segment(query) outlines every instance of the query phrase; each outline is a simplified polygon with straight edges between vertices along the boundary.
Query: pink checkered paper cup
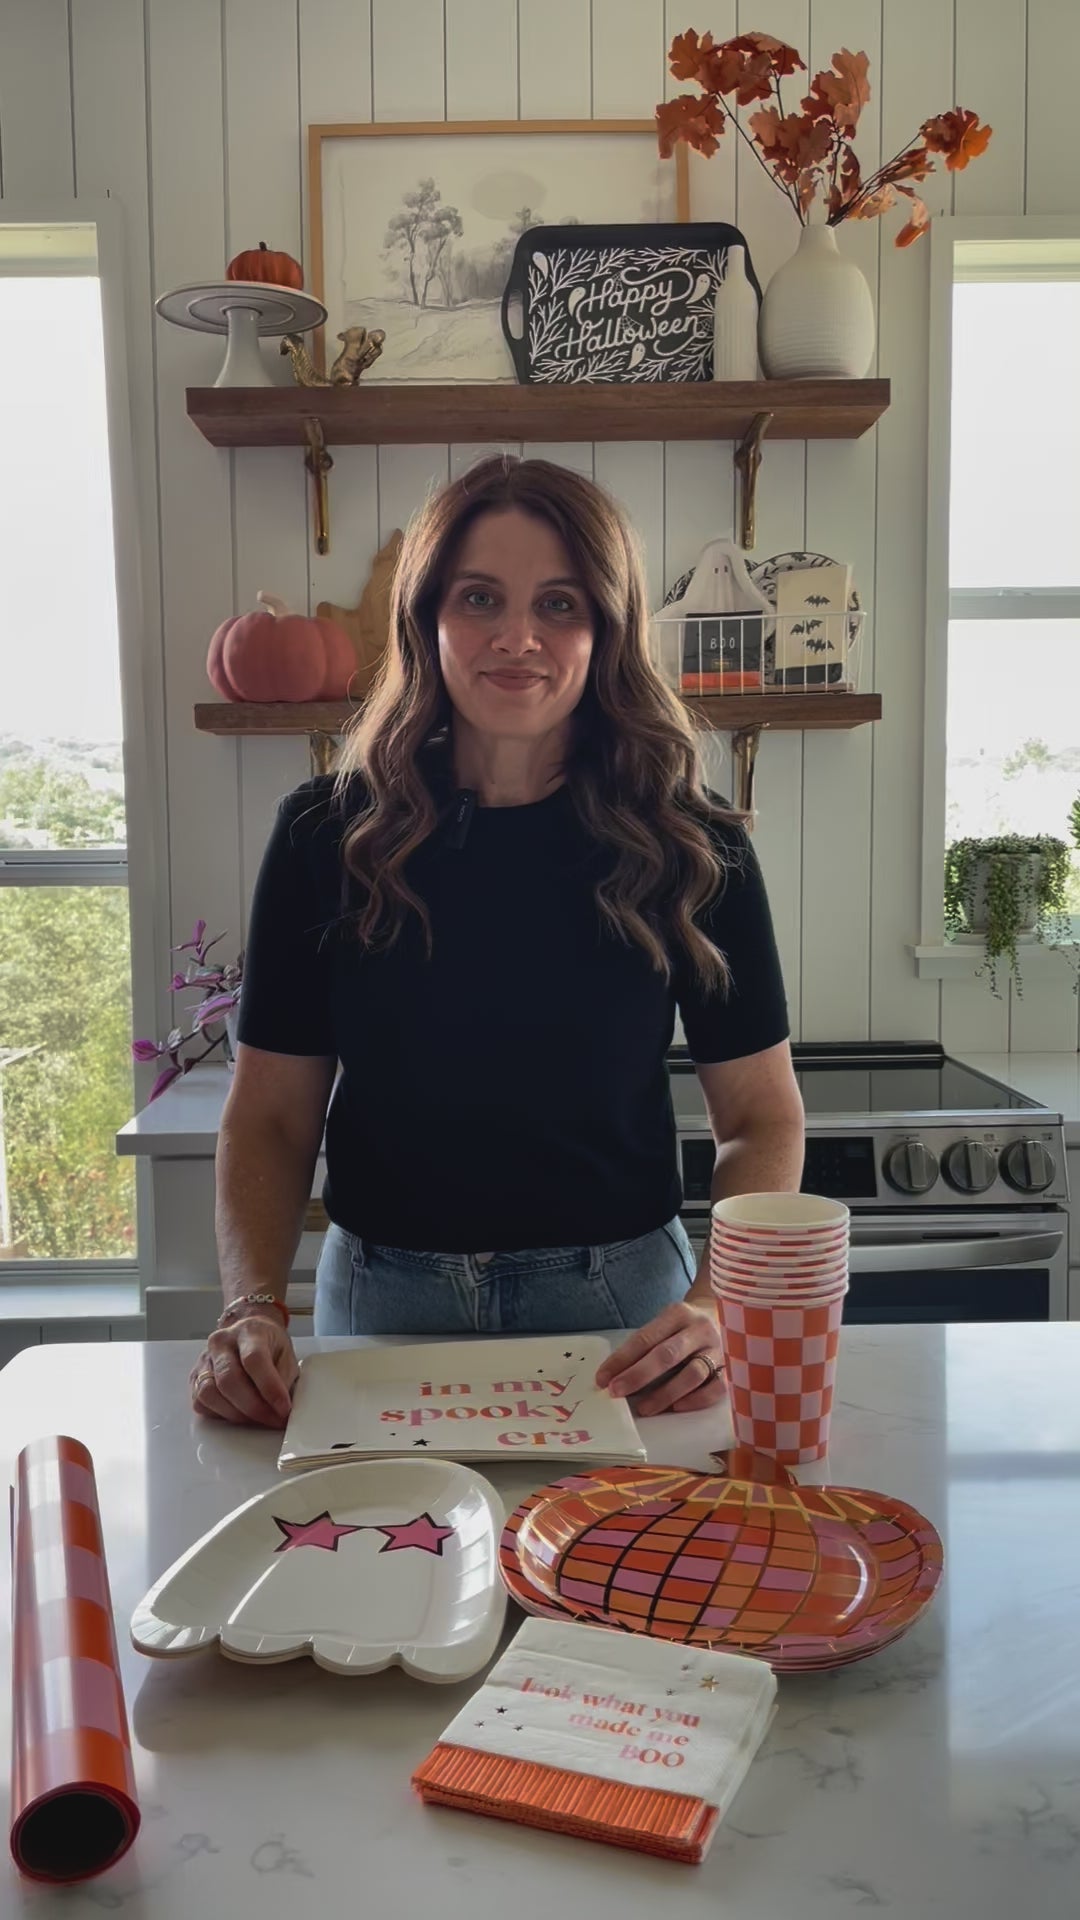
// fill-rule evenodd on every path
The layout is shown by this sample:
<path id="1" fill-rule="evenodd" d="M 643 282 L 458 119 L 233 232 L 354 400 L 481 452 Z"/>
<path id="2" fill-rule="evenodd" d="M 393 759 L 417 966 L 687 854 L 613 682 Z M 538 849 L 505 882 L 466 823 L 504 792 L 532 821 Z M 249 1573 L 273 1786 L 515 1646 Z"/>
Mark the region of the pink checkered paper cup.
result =
<path id="1" fill-rule="evenodd" d="M 827 1455 L 844 1295 L 817 1305 L 777 1306 L 744 1302 L 720 1291 L 715 1295 L 724 1348 L 731 1415 L 737 1444 L 750 1446 L 788 1466 L 820 1460 Z"/>
<path id="2" fill-rule="evenodd" d="M 717 1251 L 730 1259 L 751 1264 L 782 1263 L 792 1268 L 813 1268 L 828 1264 L 848 1251 L 849 1241 L 847 1234 L 796 1243 L 765 1234 L 751 1239 L 732 1235 L 722 1228 L 716 1228 L 711 1241 Z"/>
<path id="3" fill-rule="evenodd" d="M 773 1228 L 763 1225 L 757 1227 L 736 1225 L 721 1219 L 715 1219 L 714 1228 L 726 1241 L 747 1249 L 752 1249 L 766 1243 L 811 1257 L 832 1245 L 846 1242 L 849 1232 L 849 1223 L 844 1221 L 812 1233 L 800 1233 L 792 1230 Z"/>
<path id="4" fill-rule="evenodd" d="M 805 1265 L 794 1265 L 786 1255 L 753 1259 L 732 1251 L 720 1235 L 710 1245 L 709 1266 L 710 1280 L 714 1290 L 731 1285 L 746 1289 L 760 1288 L 765 1293 L 786 1292 L 808 1296 L 830 1290 L 839 1282 L 846 1282 L 848 1274 L 848 1248 L 845 1244 L 827 1258 Z"/>
<path id="5" fill-rule="evenodd" d="M 717 1297 L 722 1293 L 729 1298 L 741 1300 L 751 1305 L 800 1306 L 820 1305 L 838 1296 L 842 1298 L 848 1290 L 848 1280 L 845 1275 L 827 1285 L 808 1290 L 743 1284 L 731 1279 L 712 1283 L 713 1296 Z"/>
<path id="6" fill-rule="evenodd" d="M 850 1212 L 842 1203 L 816 1195 L 785 1193 L 763 1193 L 733 1196 L 715 1203 L 711 1211 L 714 1224 L 741 1233 L 769 1233 L 795 1239 L 849 1230 Z"/>
<path id="7" fill-rule="evenodd" d="M 710 1258 L 725 1265 L 748 1270 L 763 1270 L 787 1272 L 796 1277 L 811 1278 L 847 1261 L 849 1252 L 848 1242 L 843 1241 L 810 1259 L 801 1259 L 782 1249 L 767 1246 L 750 1251 L 735 1246 L 722 1235 L 716 1235 L 710 1243 Z"/>
<path id="8" fill-rule="evenodd" d="M 724 1289 L 722 1294 L 716 1290 L 713 1295 L 714 1303 L 719 1319 L 721 1299 L 752 1308 L 782 1309 L 787 1308 L 817 1308 L 831 1305 L 834 1301 L 842 1304 L 848 1290 L 845 1284 L 830 1293 L 816 1295 L 811 1297 L 770 1294 L 763 1294 L 759 1292 L 748 1293 L 732 1288 Z"/>
<path id="9" fill-rule="evenodd" d="M 808 1286 L 828 1282 L 838 1275 L 847 1273 L 849 1265 L 849 1250 L 845 1246 L 828 1259 L 803 1266 L 794 1264 L 779 1255 L 771 1259 L 749 1260 L 718 1243 L 710 1248 L 709 1271 L 714 1276 L 737 1276 L 751 1283 L 758 1281 L 766 1285 L 777 1281 Z"/>
<path id="10" fill-rule="evenodd" d="M 814 1245 L 826 1245 L 829 1241 L 846 1238 L 850 1224 L 848 1220 L 838 1220 L 830 1224 L 823 1224 L 809 1232 L 799 1230 L 795 1225 L 769 1224 L 764 1219 L 755 1224 L 718 1218 L 716 1223 L 726 1236 L 744 1243 L 755 1243 L 764 1238 L 797 1249 L 810 1250 Z M 716 1202 L 715 1207 L 720 1208 L 725 1202 Z"/>

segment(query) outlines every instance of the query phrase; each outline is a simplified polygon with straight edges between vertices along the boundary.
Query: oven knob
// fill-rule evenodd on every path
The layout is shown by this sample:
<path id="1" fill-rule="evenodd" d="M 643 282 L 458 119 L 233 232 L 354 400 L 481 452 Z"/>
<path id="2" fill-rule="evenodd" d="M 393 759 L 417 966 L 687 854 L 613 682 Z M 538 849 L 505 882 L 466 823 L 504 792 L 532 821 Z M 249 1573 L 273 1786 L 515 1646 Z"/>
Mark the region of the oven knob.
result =
<path id="1" fill-rule="evenodd" d="M 961 1193 L 983 1193 L 993 1185 L 996 1177 L 996 1165 L 993 1153 L 979 1142 L 969 1138 L 954 1143 L 946 1149 L 944 1157 L 944 1174 L 950 1185 Z"/>
<path id="2" fill-rule="evenodd" d="M 1003 1176 L 1011 1187 L 1022 1193 L 1043 1193 L 1053 1184 L 1057 1169 L 1052 1155 L 1042 1143 L 1032 1139 L 1012 1142 L 1003 1152 L 1001 1165 Z"/>
<path id="3" fill-rule="evenodd" d="M 890 1185 L 899 1192 L 918 1195 L 928 1192 L 938 1180 L 939 1164 L 936 1155 L 915 1137 L 903 1141 L 891 1148 L 885 1157 L 883 1170 Z"/>

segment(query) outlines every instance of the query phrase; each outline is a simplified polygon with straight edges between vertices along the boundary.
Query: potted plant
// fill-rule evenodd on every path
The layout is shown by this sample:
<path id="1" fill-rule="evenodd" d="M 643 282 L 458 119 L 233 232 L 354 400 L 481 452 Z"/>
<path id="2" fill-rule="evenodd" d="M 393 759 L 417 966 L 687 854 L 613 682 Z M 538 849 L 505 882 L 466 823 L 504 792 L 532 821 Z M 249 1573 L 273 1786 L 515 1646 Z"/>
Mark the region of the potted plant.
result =
<path id="1" fill-rule="evenodd" d="M 135 1062 L 166 1061 L 149 1094 L 150 1102 L 157 1098 L 172 1082 L 221 1048 L 224 1060 L 231 1065 L 235 1048 L 235 1028 L 243 975 L 243 953 L 233 962 L 224 964 L 207 957 L 225 935 L 206 941 L 206 920 L 199 919 L 190 938 L 172 951 L 190 956 L 184 972 L 173 972 L 169 989 L 176 994 L 196 987 L 201 997 L 192 1014 L 190 1030 L 186 1035 L 176 1026 L 163 1041 L 135 1039 L 130 1051 Z M 194 1056 L 184 1051 L 197 1040 L 206 1044 Z"/>
<path id="2" fill-rule="evenodd" d="M 1023 994 L 1017 943 L 1024 937 L 1057 947 L 1071 943 L 1071 925 L 1067 908 L 1067 891 L 1071 875 L 1071 852 L 1066 843 L 1053 837 L 1010 834 L 984 839 L 965 838 L 952 843 L 946 852 L 944 897 L 946 933 L 953 940 L 977 940 L 985 943 L 985 959 L 978 972 L 988 977 L 992 992 L 998 994 L 998 967 L 1003 961 L 1011 971 L 1018 995 Z"/>
<path id="3" fill-rule="evenodd" d="M 797 50 L 771 35 L 752 31 L 720 43 L 691 29 L 673 38 L 669 51 L 670 71 L 676 80 L 692 82 L 700 91 L 659 103 L 655 115 L 662 158 L 682 141 L 709 157 L 729 123 L 788 201 L 802 229 L 798 251 L 770 280 L 760 310 L 759 345 L 762 365 L 768 378 L 863 377 L 871 361 L 875 336 L 873 305 L 864 274 L 838 252 L 834 230 L 845 220 L 874 218 L 907 199 L 911 215 L 896 237 L 897 246 L 911 245 L 929 225 L 929 210 L 915 187 L 932 172 L 938 155 L 951 173 L 963 169 L 985 150 L 993 130 L 960 106 L 925 120 L 892 158 L 865 179 L 852 142 L 862 108 L 870 98 L 868 54 L 843 48 L 811 80 L 795 111 L 789 95 L 803 86 L 794 76 L 808 70 Z M 811 223 L 811 207 L 824 202 L 824 220 Z M 755 106 L 744 127 L 735 110 Z M 790 83 L 786 105 L 780 82 Z"/>

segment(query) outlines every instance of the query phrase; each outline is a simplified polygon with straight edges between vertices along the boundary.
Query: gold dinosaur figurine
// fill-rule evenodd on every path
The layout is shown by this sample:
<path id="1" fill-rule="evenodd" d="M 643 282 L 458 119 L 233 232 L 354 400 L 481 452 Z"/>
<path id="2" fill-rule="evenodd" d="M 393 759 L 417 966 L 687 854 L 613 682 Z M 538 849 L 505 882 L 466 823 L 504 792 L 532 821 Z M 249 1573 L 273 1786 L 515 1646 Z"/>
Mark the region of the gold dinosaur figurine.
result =
<path id="1" fill-rule="evenodd" d="M 304 387 L 350 386 L 357 383 L 363 373 L 380 356 L 385 338 L 384 330 L 376 329 L 369 332 L 366 328 L 353 326 L 339 333 L 337 337 L 344 345 L 332 365 L 329 376 L 318 371 L 300 334 L 286 334 L 282 339 L 279 352 L 289 355 L 295 380 Z"/>

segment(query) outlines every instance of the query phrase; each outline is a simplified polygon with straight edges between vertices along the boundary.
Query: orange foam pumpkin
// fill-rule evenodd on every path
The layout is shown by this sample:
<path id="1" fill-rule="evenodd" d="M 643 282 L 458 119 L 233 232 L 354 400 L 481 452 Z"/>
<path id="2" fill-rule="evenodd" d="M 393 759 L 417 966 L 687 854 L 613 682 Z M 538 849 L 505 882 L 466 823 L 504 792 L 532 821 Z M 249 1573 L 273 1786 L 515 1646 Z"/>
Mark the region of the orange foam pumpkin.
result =
<path id="1" fill-rule="evenodd" d="M 208 678 L 225 700 L 262 702 L 345 699 L 358 663 L 349 635 L 332 620 L 291 613 L 279 597 L 260 591 L 257 596 L 261 608 L 224 621 L 212 637 L 207 662 Z"/>
<path id="2" fill-rule="evenodd" d="M 303 274 L 299 263 L 285 252 L 268 249 L 265 242 L 260 241 L 257 249 L 248 249 L 237 254 L 229 263 L 226 270 L 226 279 L 253 282 L 266 282 L 299 290 L 303 288 Z"/>

